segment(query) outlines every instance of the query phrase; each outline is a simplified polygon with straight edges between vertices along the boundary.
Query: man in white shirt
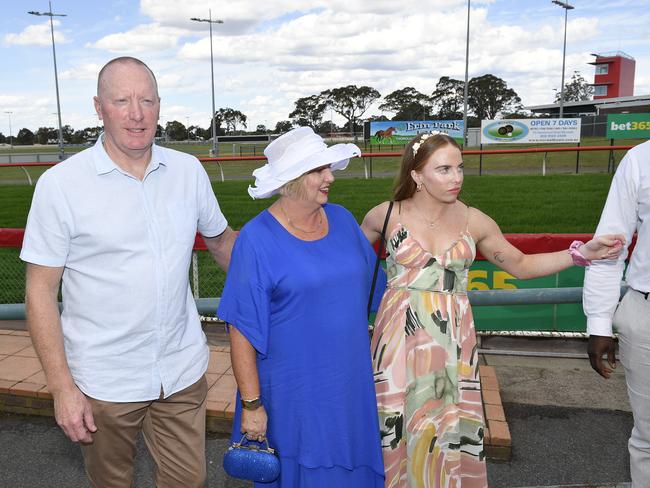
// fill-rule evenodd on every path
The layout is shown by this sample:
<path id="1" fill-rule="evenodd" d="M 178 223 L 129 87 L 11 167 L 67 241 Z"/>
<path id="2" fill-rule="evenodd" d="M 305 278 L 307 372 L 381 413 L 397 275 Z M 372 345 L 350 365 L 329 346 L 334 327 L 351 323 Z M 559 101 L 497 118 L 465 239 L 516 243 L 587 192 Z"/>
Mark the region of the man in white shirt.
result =
<path id="1" fill-rule="evenodd" d="M 205 374 L 210 354 L 190 290 L 188 278 L 192 249 L 197 229 L 218 264 L 227 270 L 235 235 L 220 210 L 204 168 L 195 157 L 153 145 L 159 114 L 160 102 L 154 73 L 138 59 L 126 57 L 111 60 L 99 73 L 95 108 L 105 130 L 95 145 L 47 171 L 37 182 L 20 257 L 28 263 L 26 297 L 28 324 L 33 343 L 40 358 L 54 402 L 56 421 L 72 441 L 81 443 L 86 472 L 93 487 L 131 487 L 136 438 L 141 430 L 156 464 L 156 482 L 159 487 L 200 487 L 205 483 L 205 408 L 207 389 Z M 63 309 L 60 315 L 56 297 L 62 284 Z"/>
<path id="2" fill-rule="evenodd" d="M 631 149 L 622 160 L 615 174 L 596 233 L 619 233 L 625 236 L 626 247 L 632 240 L 632 235 L 637 231 L 637 241 L 625 276 L 629 289 L 617 309 L 627 250 L 623 252 L 617 261 L 594 261 L 586 271 L 583 298 L 589 336 L 588 351 L 592 367 L 605 378 L 609 378 L 616 365 L 615 344 L 612 335 L 612 323 L 616 326 L 619 336 L 619 350 L 625 373 L 630 404 L 634 415 L 634 426 L 629 443 L 632 485 L 636 488 L 650 487 L 650 246 L 650 140 Z M 602 360 L 603 355 L 607 355 L 607 361 Z"/>

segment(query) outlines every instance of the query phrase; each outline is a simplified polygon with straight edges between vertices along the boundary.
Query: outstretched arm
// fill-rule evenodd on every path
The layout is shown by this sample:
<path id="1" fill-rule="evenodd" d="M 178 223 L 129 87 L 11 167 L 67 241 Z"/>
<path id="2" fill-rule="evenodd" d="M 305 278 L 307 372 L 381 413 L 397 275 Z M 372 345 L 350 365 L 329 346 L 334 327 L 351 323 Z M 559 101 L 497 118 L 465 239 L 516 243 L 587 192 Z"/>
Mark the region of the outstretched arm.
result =
<path id="1" fill-rule="evenodd" d="M 574 265 L 573 259 L 567 250 L 552 252 L 526 255 L 513 246 L 506 240 L 496 222 L 478 210 L 473 209 L 472 226 L 476 231 L 477 239 L 477 246 L 486 259 L 519 279 L 529 279 L 556 273 Z M 579 251 L 587 260 L 606 259 L 615 259 L 620 253 L 625 238 L 621 235 L 598 236 L 580 247 Z"/>
<path id="2" fill-rule="evenodd" d="M 63 267 L 50 267 L 28 264 L 26 276 L 26 298 L 27 322 L 33 345 L 39 357 L 47 379 L 48 389 L 53 398 L 56 422 L 73 442 L 90 443 L 92 440 L 91 433 L 96 431 L 90 404 L 84 395 L 77 387 L 71 375 L 64 352 L 63 337 L 57 299 L 59 285 L 63 271 Z"/>

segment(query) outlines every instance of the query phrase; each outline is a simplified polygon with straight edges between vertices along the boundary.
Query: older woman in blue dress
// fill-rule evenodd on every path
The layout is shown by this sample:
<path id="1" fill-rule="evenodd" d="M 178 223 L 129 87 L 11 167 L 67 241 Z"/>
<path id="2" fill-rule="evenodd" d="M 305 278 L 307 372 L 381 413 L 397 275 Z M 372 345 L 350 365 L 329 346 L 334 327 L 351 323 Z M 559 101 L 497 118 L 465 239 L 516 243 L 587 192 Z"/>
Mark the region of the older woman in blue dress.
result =
<path id="1" fill-rule="evenodd" d="M 280 198 L 244 226 L 236 242 L 218 313 L 219 317 L 230 324 L 231 356 L 238 392 L 232 439 L 238 440 L 243 432 L 251 440 L 267 440 L 278 452 L 281 463 L 280 479 L 264 486 L 293 487 L 383 487 L 384 477 L 367 329 L 367 301 L 370 292 L 375 254 L 353 216 L 343 207 L 328 203 L 329 188 L 334 181 L 333 171 L 346 168 L 350 157 L 359 156 L 360 150 L 354 144 L 338 144 L 329 148 L 310 128 L 302 127 L 291 131 L 272 142 L 264 151 L 269 163 L 253 172 L 257 186 L 248 188 L 252 198 L 266 198 L 280 192 Z M 376 289 L 381 290 L 386 278 L 382 273 Z"/>

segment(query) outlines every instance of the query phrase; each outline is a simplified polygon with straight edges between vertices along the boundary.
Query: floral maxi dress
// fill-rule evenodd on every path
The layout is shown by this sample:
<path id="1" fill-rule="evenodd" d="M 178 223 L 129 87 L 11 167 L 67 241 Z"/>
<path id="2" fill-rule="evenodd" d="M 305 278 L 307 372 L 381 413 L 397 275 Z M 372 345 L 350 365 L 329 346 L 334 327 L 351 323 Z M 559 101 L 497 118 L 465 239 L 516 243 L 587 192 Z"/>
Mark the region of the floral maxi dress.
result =
<path id="1" fill-rule="evenodd" d="M 471 488 L 487 486 L 487 480 L 483 438 L 484 427 L 478 366 L 477 345 L 472 313 L 466 292 L 469 267 L 475 256 L 475 244 L 467 228 L 444 253 L 436 257 L 424 249 L 399 222 L 386 244 L 388 254 L 387 263 L 388 285 L 378 312 L 372 342 L 372 356 L 387 486 L 393 488 L 418 487 L 437 488 L 456 487 Z"/>

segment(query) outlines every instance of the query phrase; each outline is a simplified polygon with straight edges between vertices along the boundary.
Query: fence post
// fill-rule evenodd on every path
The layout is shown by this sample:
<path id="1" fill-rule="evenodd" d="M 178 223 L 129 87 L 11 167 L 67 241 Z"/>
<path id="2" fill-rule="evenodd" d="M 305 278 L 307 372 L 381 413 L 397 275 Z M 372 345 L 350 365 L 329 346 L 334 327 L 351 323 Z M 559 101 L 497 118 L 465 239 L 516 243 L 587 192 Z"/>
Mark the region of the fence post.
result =
<path id="1" fill-rule="evenodd" d="M 479 176 L 483 175 L 482 174 L 482 170 L 483 154 L 482 149 L 483 151 L 483 143 L 480 143 L 479 150 L 480 148 L 479 161 Z"/>
<path id="2" fill-rule="evenodd" d="M 611 148 L 609 152 L 608 169 L 608 173 L 614 173 L 614 167 L 615 163 L 614 158 L 614 154 L 612 149 Z M 614 138 L 610 139 L 610 146 L 614 145 Z"/>
<path id="3" fill-rule="evenodd" d="M 547 156 L 547 152 L 545 152 L 544 155 L 542 165 L 542 176 L 545 176 L 546 174 L 546 166 Z"/>
<path id="4" fill-rule="evenodd" d="M 364 157 L 363 159 L 364 167 L 364 173 L 365 179 L 367 179 L 369 178 L 369 174 L 368 167 L 367 158 Z"/>
<path id="5" fill-rule="evenodd" d="M 576 153 L 576 174 L 580 173 L 579 172 L 580 151 L 581 150 L 577 150 Z M 580 140 L 577 144 L 577 148 L 581 146 Z"/>
<path id="6" fill-rule="evenodd" d="M 199 274 L 198 259 L 198 255 L 197 251 L 193 250 L 192 253 L 192 267 L 193 289 L 193 296 L 195 299 L 199 298 Z"/>

